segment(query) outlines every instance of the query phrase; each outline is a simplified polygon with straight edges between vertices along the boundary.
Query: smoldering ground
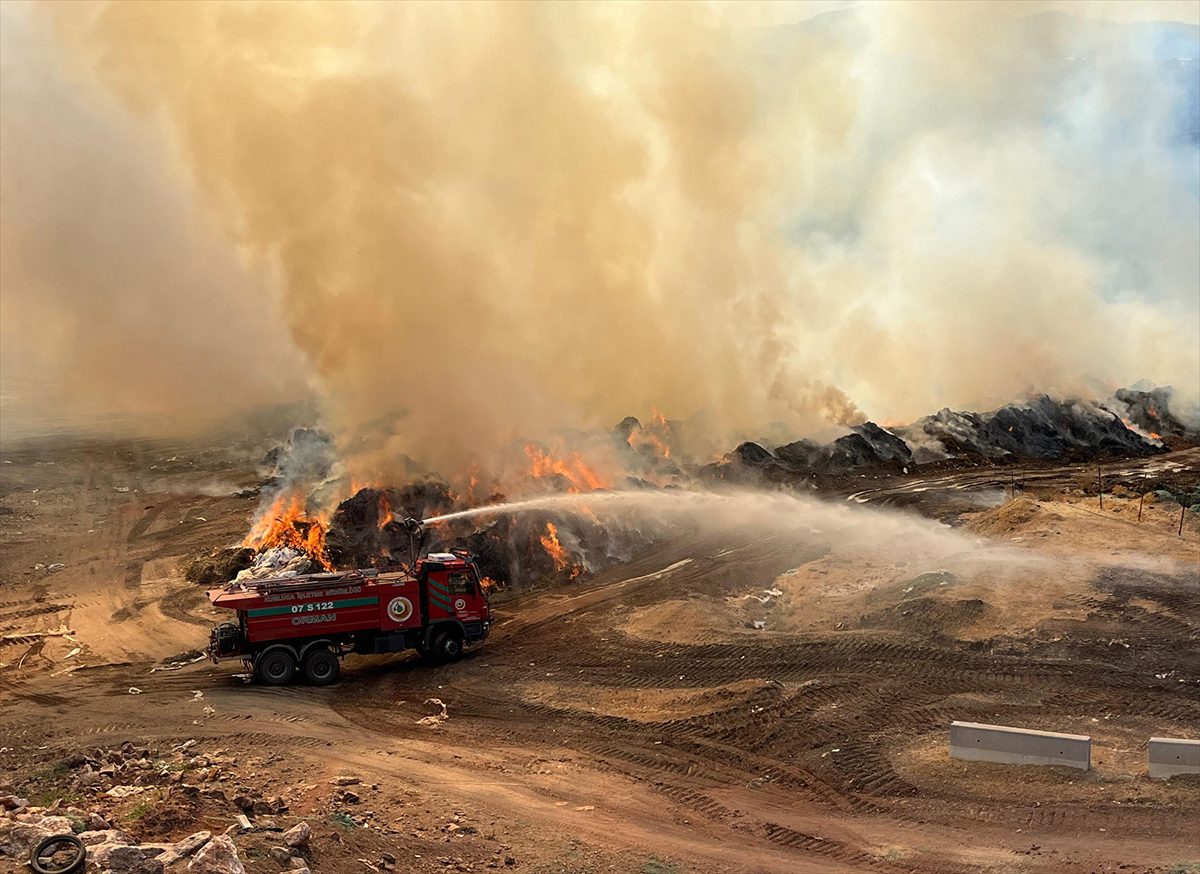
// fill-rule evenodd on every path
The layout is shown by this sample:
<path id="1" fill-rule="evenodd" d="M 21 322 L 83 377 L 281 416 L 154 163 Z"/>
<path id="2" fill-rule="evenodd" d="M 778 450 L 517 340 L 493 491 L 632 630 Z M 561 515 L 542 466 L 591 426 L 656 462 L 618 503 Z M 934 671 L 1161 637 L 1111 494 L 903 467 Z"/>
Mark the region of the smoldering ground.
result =
<path id="1" fill-rule="evenodd" d="M 6 75 L 5 116 L 5 161 L 5 370 L 13 357 L 65 378 L 83 372 L 84 397 L 121 397 L 148 410 L 219 410 L 311 384 L 352 465 L 386 481 L 402 453 L 449 471 L 560 427 L 607 426 L 629 412 L 659 409 L 676 418 L 703 412 L 724 443 L 776 421 L 796 435 L 872 417 L 904 420 L 947 404 L 985 406 L 1030 389 L 1080 393 L 1145 377 L 1199 394 L 1196 140 L 1177 127 L 1190 92 L 1159 49 L 1164 37 L 1195 40 L 1195 28 L 1015 13 L 1003 4 L 871 4 L 824 15 L 731 5 L 129 4 L 18 6 L 5 14 L 39 38 L 21 78 Z M 141 216 L 97 246 L 78 247 L 79 225 L 65 221 L 112 160 L 145 154 L 153 184 L 85 199 L 113 211 L 105 226 Z M 32 154 L 50 170 L 66 160 L 78 185 L 26 187 Z M 68 95 L 54 124 L 29 124 L 46 89 Z M 7 338 L 36 321 L 54 342 L 11 344 Z M 163 240 L 154 271 L 141 267 L 147 240 Z M 75 138 L 89 144 L 89 160 L 56 146 Z M 199 326 L 178 317 L 180 300 L 203 317 Z M 167 216 L 209 242 L 171 233 Z"/>

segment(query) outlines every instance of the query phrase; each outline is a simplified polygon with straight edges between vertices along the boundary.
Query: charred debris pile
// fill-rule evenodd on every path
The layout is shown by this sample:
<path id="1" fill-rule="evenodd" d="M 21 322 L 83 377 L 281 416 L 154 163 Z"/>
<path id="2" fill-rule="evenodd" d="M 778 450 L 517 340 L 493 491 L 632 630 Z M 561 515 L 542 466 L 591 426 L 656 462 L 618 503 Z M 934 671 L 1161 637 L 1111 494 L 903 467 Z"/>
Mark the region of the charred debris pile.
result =
<path id="1" fill-rule="evenodd" d="M 1169 412 L 1170 388 L 1148 390 L 1120 389 L 1108 403 L 1073 400 L 1056 400 L 1044 395 L 1020 404 L 1009 404 L 987 413 L 959 412 L 947 408 L 905 426 L 888 429 L 869 421 L 852 427 L 849 433 L 825 445 L 804 439 L 769 449 L 755 442 L 744 442 L 721 459 L 700 469 L 701 479 L 739 483 L 768 481 L 785 484 L 801 480 L 834 481 L 843 476 L 913 472 L 918 466 L 948 469 L 976 466 L 1088 461 L 1095 459 L 1153 455 L 1200 441 L 1200 433 Z"/>
<path id="2" fill-rule="evenodd" d="M 620 421 L 598 444 L 617 460 L 622 474 L 612 481 L 589 466 L 579 452 L 554 453 L 535 443 L 523 447 L 529 470 L 512 482 L 481 490 L 475 480 L 455 486 L 435 474 L 416 471 L 405 485 L 354 485 L 338 469 L 333 442 L 319 430 L 300 428 L 264 459 L 265 477 L 259 511 L 242 545 L 198 559 L 188 570 L 189 580 L 213 586 L 235 577 L 287 576 L 324 570 L 370 567 L 395 570 L 404 566 L 414 545 L 427 552 L 469 548 L 490 585 L 542 579 L 570 580 L 631 557 L 656 537 L 633 522 L 600 521 L 582 501 L 576 512 L 535 511 L 453 520 L 425 527 L 417 544 L 403 520 L 432 518 L 460 510 L 502 503 L 513 497 L 560 492 L 589 493 L 615 488 L 691 488 L 725 484 L 837 490 L 841 482 L 934 469 L 1062 462 L 1151 455 L 1200 441 L 1200 434 L 1170 412 L 1170 389 L 1122 389 L 1107 403 L 1039 397 L 984 413 L 943 410 L 902 427 L 885 428 L 868 420 L 829 443 L 801 440 L 774 446 L 745 441 L 716 461 L 698 465 L 687 439 L 687 425 L 656 416 L 644 424 L 633 416 Z"/>

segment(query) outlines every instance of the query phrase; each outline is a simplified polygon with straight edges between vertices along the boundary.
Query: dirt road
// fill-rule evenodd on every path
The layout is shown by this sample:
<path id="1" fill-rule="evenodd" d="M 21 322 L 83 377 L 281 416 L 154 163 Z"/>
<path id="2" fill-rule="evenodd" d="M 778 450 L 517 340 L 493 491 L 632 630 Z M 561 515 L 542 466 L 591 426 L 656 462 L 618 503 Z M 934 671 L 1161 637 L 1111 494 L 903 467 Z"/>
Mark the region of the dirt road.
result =
<path id="1" fill-rule="evenodd" d="M 1200 720 L 1200 603 L 1195 524 L 1180 538 L 1127 525 L 1127 516 L 1098 517 L 1076 500 L 1012 502 L 963 516 L 992 542 L 1039 557 L 1016 575 L 838 553 L 813 539 L 735 530 L 692 534 L 566 590 L 526 594 L 503 601 L 493 638 L 458 664 L 438 668 L 398 657 L 349 659 L 341 683 L 328 689 L 248 687 L 230 666 L 201 663 L 150 673 L 156 659 L 200 644 L 211 615 L 178 577 L 174 528 L 144 552 L 131 549 L 167 518 L 202 516 L 221 532 L 237 530 L 248 510 L 246 498 L 157 495 L 121 521 L 125 549 L 98 541 L 96 567 L 136 555 L 142 570 L 116 590 L 82 580 L 80 600 L 111 597 L 114 610 L 141 603 L 125 622 L 84 621 L 75 634 L 90 656 L 89 667 L 62 674 L 64 643 L 45 668 L 32 672 L 6 652 L 0 674 L 0 766 L 20 785 L 70 751 L 132 740 L 167 747 L 187 739 L 264 764 L 250 777 L 262 790 L 290 792 L 294 812 L 329 811 L 329 776 L 350 772 L 375 785 L 355 810 L 370 808 L 380 844 L 419 870 L 442 870 L 426 843 L 453 810 L 464 813 L 483 837 L 453 839 L 456 864 L 484 866 L 500 841 L 523 871 L 821 872 L 1158 871 L 1200 857 L 1200 781 L 1145 779 L 1144 742 L 1151 735 L 1195 736 Z M 1093 772 L 958 763 L 946 757 L 947 724 L 955 718 L 1092 734 Z M 920 483 L 881 485 L 865 499 L 969 490 L 971 473 Z M 20 579 L 10 564 L 2 624 L 12 628 L 28 620 Z M 328 850 L 322 871 L 364 871 L 351 850 Z M 445 702 L 450 719 L 434 727 L 419 725 L 428 697 Z M 38 584 L 69 605 L 72 588 L 57 574 Z M 1079 468 L 1039 472 L 1047 488 L 1079 476 Z M 249 860 L 251 871 L 278 871 L 271 859 Z M 1170 509 L 1152 506 L 1146 521 L 1165 522 Z M 77 606 L 53 618 L 77 626 Z"/>

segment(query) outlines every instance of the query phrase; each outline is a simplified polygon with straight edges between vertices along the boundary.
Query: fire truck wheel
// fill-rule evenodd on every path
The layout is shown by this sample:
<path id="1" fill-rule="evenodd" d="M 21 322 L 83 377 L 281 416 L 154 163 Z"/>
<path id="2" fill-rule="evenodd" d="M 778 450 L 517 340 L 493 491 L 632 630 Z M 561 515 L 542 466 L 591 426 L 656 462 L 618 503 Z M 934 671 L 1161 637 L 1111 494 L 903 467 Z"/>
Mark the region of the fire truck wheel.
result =
<path id="1" fill-rule="evenodd" d="M 284 685 L 290 681 L 295 671 L 296 665 L 295 659 L 292 653 L 285 649 L 280 648 L 270 650 L 260 655 L 255 661 L 255 672 L 258 678 L 263 682 L 270 685 Z"/>
<path id="2" fill-rule="evenodd" d="M 463 654 L 463 640 L 461 634 L 456 630 L 449 630 L 441 633 L 437 638 L 434 644 L 433 653 L 435 659 L 441 662 L 450 662 L 458 660 Z"/>
<path id="3" fill-rule="evenodd" d="M 334 653 L 326 649 L 316 649 L 306 655 L 303 664 L 302 670 L 306 681 L 312 685 L 323 686 L 331 684 L 337 680 L 340 672 L 340 663 Z"/>

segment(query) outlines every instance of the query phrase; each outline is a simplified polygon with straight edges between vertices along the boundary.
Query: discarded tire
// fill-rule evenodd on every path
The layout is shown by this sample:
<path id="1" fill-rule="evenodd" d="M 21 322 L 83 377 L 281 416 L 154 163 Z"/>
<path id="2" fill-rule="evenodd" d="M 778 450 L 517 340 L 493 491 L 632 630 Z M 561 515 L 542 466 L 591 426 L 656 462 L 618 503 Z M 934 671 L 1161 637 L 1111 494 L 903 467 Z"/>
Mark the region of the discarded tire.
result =
<path id="1" fill-rule="evenodd" d="M 71 874 L 83 869 L 87 855 L 85 847 L 77 837 L 71 834 L 62 834 L 46 837 L 34 847 L 30 854 L 30 866 L 36 874 Z M 56 856 L 67 851 L 70 856 L 64 856 L 62 862 L 57 859 L 43 861 L 43 857 L 49 855 Z M 53 849 L 53 853 L 47 852 Z"/>

